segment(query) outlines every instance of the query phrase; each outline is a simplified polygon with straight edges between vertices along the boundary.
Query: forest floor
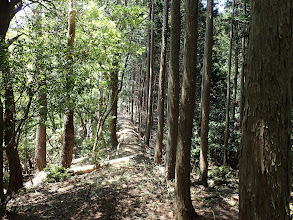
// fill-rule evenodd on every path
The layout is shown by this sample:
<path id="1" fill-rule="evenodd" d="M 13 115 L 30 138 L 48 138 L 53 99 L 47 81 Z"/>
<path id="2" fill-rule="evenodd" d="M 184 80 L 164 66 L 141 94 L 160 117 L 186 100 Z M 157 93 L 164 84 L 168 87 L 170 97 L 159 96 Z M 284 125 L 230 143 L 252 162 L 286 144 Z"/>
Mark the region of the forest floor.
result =
<path id="1" fill-rule="evenodd" d="M 42 182 L 29 188 L 26 192 L 20 194 L 14 195 L 7 205 L 7 215 L 6 219 L 14 219 L 12 220 L 25 219 L 30 220 L 39 219 L 65 220 L 74 219 L 142 219 L 173 219 L 173 211 L 174 182 L 165 180 L 164 176 L 164 167 L 154 165 L 153 160 L 153 141 L 150 148 L 145 148 L 133 124 L 126 118 L 118 118 L 118 126 L 119 130 L 117 134 L 120 144 L 119 151 L 112 154 L 117 158 L 123 158 L 117 162 L 97 169 L 92 172 L 79 175 L 74 175 L 64 182 L 48 183 Z M 238 204 L 237 183 L 234 181 L 223 181 L 219 180 L 210 182 L 210 187 L 207 191 L 202 185 L 197 184 L 196 176 L 192 176 L 191 196 L 195 209 L 202 217 L 202 219 L 238 219 Z M 89 164 L 77 164 L 78 160 L 74 160 L 76 166 L 85 166 Z"/>

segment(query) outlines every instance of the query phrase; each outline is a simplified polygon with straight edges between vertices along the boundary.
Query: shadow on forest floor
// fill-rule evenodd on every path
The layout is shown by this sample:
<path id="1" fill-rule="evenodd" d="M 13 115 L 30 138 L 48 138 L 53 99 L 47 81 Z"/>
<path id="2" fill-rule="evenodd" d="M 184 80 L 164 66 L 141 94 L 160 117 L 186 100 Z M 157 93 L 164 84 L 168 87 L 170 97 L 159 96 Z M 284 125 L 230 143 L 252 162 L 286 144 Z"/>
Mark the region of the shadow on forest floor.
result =
<path id="1" fill-rule="evenodd" d="M 155 166 L 152 161 L 152 157 L 153 149 L 144 147 L 141 143 L 140 138 L 131 122 L 126 118 L 118 118 L 119 128 L 117 135 L 121 144 L 118 151 L 114 152 L 112 158 L 134 156 L 129 162 L 117 164 L 105 167 L 83 175 L 74 175 L 67 181 L 55 183 L 44 183 L 35 188 L 29 189 L 27 193 L 14 196 L 7 206 L 8 212 L 7 219 L 25 219 L 29 220 L 40 219 L 64 220 L 71 219 L 164 219 L 173 219 L 173 203 L 174 183 L 170 181 L 166 181 L 164 177 L 164 168 L 161 166 Z M 208 191 L 199 185 L 194 184 L 191 188 L 192 200 L 197 212 L 205 218 L 202 219 L 238 219 L 238 197 L 236 189 L 224 184 L 212 187 Z"/>

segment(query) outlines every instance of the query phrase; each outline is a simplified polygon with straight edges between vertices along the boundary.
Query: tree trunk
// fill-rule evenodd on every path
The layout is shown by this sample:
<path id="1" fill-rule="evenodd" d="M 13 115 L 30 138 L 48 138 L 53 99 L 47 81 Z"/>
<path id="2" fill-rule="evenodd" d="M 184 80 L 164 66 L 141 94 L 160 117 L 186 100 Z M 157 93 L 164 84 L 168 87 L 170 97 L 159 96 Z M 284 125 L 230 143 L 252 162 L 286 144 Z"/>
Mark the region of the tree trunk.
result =
<path id="1" fill-rule="evenodd" d="M 5 215 L 6 206 L 5 203 L 4 187 L 3 182 L 3 165 L 4 161 L 3 154 L 3 148 L 2 150 L 3 144 L 3 135 L 4 129 L 3 122 L 4 124 L 3 115 L 3 108 L 2 99 L 0 99 L 0 148 L 1 146 L 0 153 L 0 203 L 0 216 L 2 219 Z"/>
<path id="2" fill-rule="evenodd" d="M 116 149 L 118 142 L 116 133 L 117 131 L 117 108 L 118 98 L 116 98 L 116 94 L 118 89 L 118 70 L 115 70 L 110 73 L 111 87 L 111 95 L 110 97 L 111 105 L 113 105 L 110 115 L 111 116 L 110 123 L 110 141 L 112 149 Z M 114 66 L 118 68 L 118 62 L 115 62 Z"/>
<path id="3" fill-rule="evenodd" d="M 241 69 L 240 86 L 240 104 L 239 108 L 240 116 L 240 126 L 242 127 L 243 116 L 244 112 L 244 84 L 246 72 L 247 65 L 246 58 L 247 39 L 246 34 L 247 36 L 247 25 L 245 25 L 242 36 L 242 65 Z M 243 3 L 243 13 L 246 18 L 247 11 L 246 8 L 246 1 L 248 0 L 244 0 Z"/>
<path id="4" fill-rule="evenodd" d="M 154 77 L 154 63 L 153 58 L 154 38 L 154 29 L 152 26 L 151 31 L 151 38 L 150 53 L 150 72 L 148 96 L 148 100 L 147 115 L 147 119 L 145 137 L 145 142 L 146 146 L 149 146 L 149 143 L 151 134 L 153 119 L 153 97 Z M 151 20 L 154 25 L 154 4 L 152 1 L 151 12 Z"/>
<path id="5" fill-rule="evenodd" d="M 248 57 L 248 68 L 245 85 L 245 114 L 243 124 L 243 128 L 240 157 L 240 178 L 239 182 L 240 204 L 240 219 L 256 219 L 260 220 L 275 219 L 290 219 L 290 207 L 289 209 L 290 196 L 291 142 L 290 144 L 291 124 L 291 79 L 293 66 L 292 61 L 293 54 L 292 49 L 292 22 L 293 0 L 284 1 L 272 0 L 253 0 L 251 6 L 251 24 L 249 40 Z"/>
<path id="6" fill-rule="evenodd" d="M 233 87 L 233 91 L 232 108 L 232 121 L 236 120 L 235 119 L 236 107 L 236 101 L 237 89 L 239 70 L 239 48 L 238 31 L 238 24 L 235 24 L 235 34 L 236 38 L 235 43 L 235 71 Z M 236 15 L 237 17 L 237 13 L 236 11 Z"/>
<path id="7" fill-rule="evenodd" d="M 180 6 L 180 0 L 172 0 L 171 3 L 171 19 L 170 42 L 170 64 L 168 80 L 168 98 L 167 121 L 168 133 L 166 151 L 166 175 L 167 179 L 175 179 L 176 150 L 177 146 L 178 130 L 179 104 L 179 64 L 180 42 L 180 27 L 181 23 Z"/>
<path id="8" fill-rule="evenodd" d="M 168 29 L 168 20 L 169 4 L 169 0 L 164 0 L 163 16 L 162 37 L 161 55 L 160 62 L 159 84 L 159 88 L 158 109 L 158 127 L 156 144 L 155 155 L 154 160 L 156 164 L 160 164 L 162 160 L 163 136 L 164 134 L 163 128 L 164 130 L 164 114 L 165 104 L 164 106 L 165 98 L 165 86 L 166 64 L 167 45 Z"/>
<path id="9" fill-rule="evenodd" d="M 62 158 L 62 162 L 61 162 L 63 167 L 68 168 L 72 165 L 71 164 L 73 157 L 74 136 L 74 132 L 73 115 L 73 111 L 68 110 L 65 115 L 64 118 L 64 136 L 63 147 Z"/>
<path id="10" fill-rule="evenodd" d="M 62 159 L 61 163 L 65 168 L 69 168 L 71 165 L 72 160 L 73 156 L 74 140 L 74 121 L 73 123 L 74 117 L 73 118 L 74 112 L 74 100 L 71 100 L 70 94 L 68 94 L 68 99 L 69 106 L 67 106 L 67 110 L 64 117 L 64 137 L 63 146 Z M 74 43 L 75 33 L 75 19 L 76 15 L 75 4 L 75 0 L 70 0 L 69 3 L 69 8 L 68 31 L 68 38 L 67 47 L 71 50 L 72 47 Z M 73 73 L 73 69 L 71 65 L 72 63 L 72 56 L 71 51 L 70 51 L 68 56 L 69 63 L 68 68 L 67 78 L 66 80 L 67 88 L 70 88 L 69 91 L 74 88 L 74 79 L 72 75 Z"/>
<path id="11" fill-rule="evenodd" d="M 39 54 L 41 54 L 41 51 L 38 51 L 37 59 L 36 62 L 35 66 L 36 70 L 36 76 L 40 77 L 40 80 L 39 85 L 40 85 L 38 93 L 39 97 L 38 96 L 39 112 L 39 119 L 36 131 L 35 157 L 34 159 L 35 167 L 40 171 L 42 171 L 46 166 L 46 130 L 47 108 L 47 104 L 46 83 L 46 75 L 45 71 L 40 72 L 40 68 L 38 64 L 38 61 L 42 59 Z M 40 13 L 38 9 L 36 9 L 36 23 L 35 25 L 40 29 L 41 29 L 41 17 Z M 41 31 L 39 31 L 39 32 L 36 37 L 39 38 L 42 36 Z"/>
<path id="12" fill-rule="evenodd" d="M 193 124 L 195 101 L 196 74 L 197 72 L 196 68 L 197 58 L 197 36 L 198 0 L 185 0 L 185 27 L 184 50 L 184 72 L 182 90 L 182 107 L 180 115 L 180 119 L 178 133 L 178 141 L 176 161 L 175 176 L 175 220 L 185 220 L 196 219 L 198 216 L 193 207 L 190 194 L 190 154 Z"/>
<path id="13" fill-rule="evenodd" d="M 208 0 L 207 4 L 206 25 L 204 53 L 203 70 L 202 84 L 201 113 L 201 133 L 200 138 L 201 136 L 200 151 L 200 162 L 201 180 L 204 186 L 208 187 L 207 177 L 208 167 L 207 152 L 208 154 L 208 141 L 209 123 L 210 101 L 210 87 L 211 81 L 212 65 L 212 61 L 213 27 L 213 0 Z"/>
<path id="14" fill-rule="evenodd" d="M 232 54 L 233 40 L 233 36 L 234 32 L 233 29 L 234 25 L 233 24 L 234 16 L 234 12 L 235 0 L 232 0 L 232 10 L 231 23 L 230 38 L 229 55 L 228 64 L 227 83 L 226 103 L 226 117 L 225 124 L 224 143 L 223 161 L 223 165 L 227 165 L 227 153 L 229 134 L 229 127 L 230 119 L 229 115 L 230 109 L 230 80 L 231 76 L 232 58 Z"/>

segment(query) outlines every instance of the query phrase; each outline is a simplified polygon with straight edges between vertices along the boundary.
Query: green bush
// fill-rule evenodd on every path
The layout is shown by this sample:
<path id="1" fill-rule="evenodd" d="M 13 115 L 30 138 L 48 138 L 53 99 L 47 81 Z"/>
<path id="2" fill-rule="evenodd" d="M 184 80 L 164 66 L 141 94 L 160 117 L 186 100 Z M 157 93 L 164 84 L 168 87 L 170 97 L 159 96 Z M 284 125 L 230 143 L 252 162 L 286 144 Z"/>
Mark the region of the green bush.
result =
<path id="1" fill-rule="evenodd" d="M 48 173 L 44 181 L 47 182 L 51 183 L 54 182 L 62 182 L 68 179 L 72 174 L 73 173 L 68 170 L 70 169 L 67 169 L 62 166 L 54 166 L 56 167 L 47 166 L 44 170 L 48 172 Z"/>

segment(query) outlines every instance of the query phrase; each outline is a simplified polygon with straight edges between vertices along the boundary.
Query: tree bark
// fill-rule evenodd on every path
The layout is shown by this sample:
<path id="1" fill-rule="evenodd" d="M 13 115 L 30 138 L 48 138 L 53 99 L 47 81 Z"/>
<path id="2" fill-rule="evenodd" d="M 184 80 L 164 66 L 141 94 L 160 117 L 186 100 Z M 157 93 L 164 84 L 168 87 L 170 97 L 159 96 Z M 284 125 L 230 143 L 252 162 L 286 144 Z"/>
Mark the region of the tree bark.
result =
<path id="1" fill-rule="evenodd" d="M 162 37 L 161 55 L 160 62 L 159 84 L 159 88 L 158 109 L 158 123 L 157 138 L 156 143 L 155 156 L 154 160 L 156 164 L 160 164 L 162 160 L 163 137 L 164 133 L 163 128 L 164 130 L 164 116 L 165 104 L 164 106 L 165 98 L 165 86 L 166 64 L 167 47 L 168 27 L 168 20 L 169 4 L 169 0 L 164 0 L 163 16 Z"/>
<path id="2" fill-rule="evenodd" d="M 116 133 L 117 131 L 117 108 L 118 98 L 116 98 L 116 94 L 118 89 L 118 69 L 111 71 L 110 75 L 111 85 L 111 93 L 110 97 L 111 105 L 113 105 L 110 115 L 111 116 L 110 125 L 110 141 L 112 149 L 116 149 L 118 142 Z M 115 62 L 114 66 L 118 68 L 118 62 Z"/>
<path id="3" fill-rule="evenodd" d="M 180 42 L 180 26 L 181 22 L 180 7 L 180 0 L 172 0 L 171 3 L 171 20 L 170 43 L 170 63 L 168 81 L 168 98 L 167 121 L 168 133 L 166 151 L 166 175 L 167 179 L 174 179 L 175 177 L 176 151 L 177 147 L 178 129 L 179 105 L 179 64 Z"/>
<path id="4" fill-rule="evenodd" d="M 223 161 L 223 165 L 227 165 L 227 153 L 229 134 L 229 127 L 230 119 L 229 115 L 230 111 L 230 86 L 232 62 L 232 51 L 233 43 L 234 27 L 234 23 L 233 25 L 234 19 L 234 12 L 235 0 L 232 0 L 232 11 L 231 22 L 230 37 L 229 56 L 228 63 L 227 82 L 226 104 L 226 116 L 225 125 L 224 142 Z"/>
<path id="5" fill-rule="evenodd" d="M 238 31 L 238 25 L 236 22 L 235 27 L 235 34 L 236 38 L 235 43 L 235 71 L 233 87 L 233 91 L 232 108 L 232 121 L 236 120 L 235 119 L 236 109 L 236 103 L 237 87 L 238 83 L 239 67 L 239 48 Z M 236 11 L 236 15 L 237 17 L 237 13 Z"/>
<path id="6" fill-rule="evenodd" d="M 291 98 L 291 81 L 293 65 L 292 60 L 293 55 L 292 48 L 293 37 L 292 36 L 292 22 L 293 0 L 284 1 L 272 0 L 253 0 L 251 6 L 251 26 L 250 30 L 248 54 L 248 66 L 245 85 L 245 113 L 243 123 L 243 129 L 240 156 L 240 178 L 239 182 L 240 204 L 240 219 L 256 219 L 260 220 L 271 219 L 290 219 L 290 207 L 289 209 L 290 196 L 291 142 L 290 144 L 291 124 L 291 109 L 292 105 Z"/>
<path id="7" fill-rule="evenodd" d="M 178 133 L 178 142 L 176 159 L 175 178 L 175 220 L 185 220 L 196 219 L 198 216 L 193 207 L 190 194 L 190 154 L 193 124 L 195 101 L 196 74 L 197 74 L 196 66 L 197 60 L 197 36 L 198 0 L 185 0 L 185 27 L 184 50 L 184 72 L 182 90 L 182 107 L 180 115 L 180 119 Z"/>
<path id="8" fill-rule="evenodd" d="M 247 39 L 246 34 L 247 36 L 247 25 L 245 25 L 242 36 L 242 65 L 241 69 L 240 86 L 240 104 L 239 108 L 240 116 L 240 126 L 242 127 L 243 116 L 244 112 L 244 98 L 245 100 L 244 93 L 244 84 L 246 72 L 247 64 L 246 57 Z M 246 1 L 248 0 L 244 0 L 243 3 L 243 13 L 246 18 L 247 13 L 246 6 Z"/>
<path id="9" fill-rule="evenodd" d="M 201 113 L 201 133 L 200 138 L 201 136 L 200 151 L 200 162 L 201 180 L 204 186 L 208 187 L 207 177 L 208 167 L 207 152 L 208 154 L 208 141 L 209 123 L 210 101 L 210 88 L 211 80 L 212 66 L 212 62 L 213 28 L 213 0 L 208 0 L 207 4 L 206 25 L 204 53 L 203 70 L 202 84 Z"/>
<path id="10" fill-rule="evenodd" d="M 40 78 L 38 95 L 39 95 L 38 99 L 39 109 L 39 116 L 38 123 L 36 131 L 35 157 L 34 159 L 35 167 L 40 171 L 42 171 L 46 166 L 46 131 L 47 109 L 47 104 L 46 83 L 46 75 L 45 71 L 40 72 L 40 68 L 38 64 L 38 60 L 42 59 L 40 56 L 41 51 L 38 51 L 36 63 L 35 67 L 36 71 L 35 75 Z M 41 28 L 41 17 L 40 12 L 37 8 L 36 11 L 36 24 L 35 24 L 39 30 L 38 32 L 39 32 L 36 37 L 40 39 L 41 35 L 42 35 L 40 30 Z"/>
<path id="11" fill-rule="evenodd" d="M 74 112 L 74 101 L 70 96 L 70 94 L 68 94 L 68 104 L 66 112 L 64 118 L 64 137 L 63 146 L 62 159 L 61 163 L 65 168 L 69 168 L 71 165 L 72 160 L 73 156 L 74 140 L 74 116 L 73 118 Z M 74 42 L 75 34 L 75 23 L 76 19 L 75 0 L 70 0 L 69 3 L 69 8 L 68 31 L 68 37 L 67 46 L 69 50 L 68 61 L 69 59 L 68 71 L 66 79 L 67 88 L 69 88 L 69 92 L 74 86 L 73 69 L 71 65 L 72 63 L 72 59 L 71 50 L 73 46 Z"/>
<path id="12" fill-rule="evenodd" d="M 152 26 L 151 31 L 151 36 L 150 54 L 150 68 L 149 72 L 150 76 L 149 81 L 148 99 L 147 116 L 147 120 L 145 136 L 145 142 L 146 146 L 149 146 L 149 143 L 151 134 L 153 119 L 153 97 L 154 77 L 154 62 L 153 58 L 154 38 L 154 29 Z M 151 12 L 151 21 L 154 25 L 154 4 L 152 1 Z"/>
<path id="13" fill-rule="evenodd" d="M 73 156 L 74 137 L 74 132 L 73 115 L 73 111 L 68 110 L 65 115 L 64 118 L 64 135 L 63 146 L 62 157 L 62 161 L 61 163 L 63 167 L 68 168 L 70 167 L 72 162 Z"/>

